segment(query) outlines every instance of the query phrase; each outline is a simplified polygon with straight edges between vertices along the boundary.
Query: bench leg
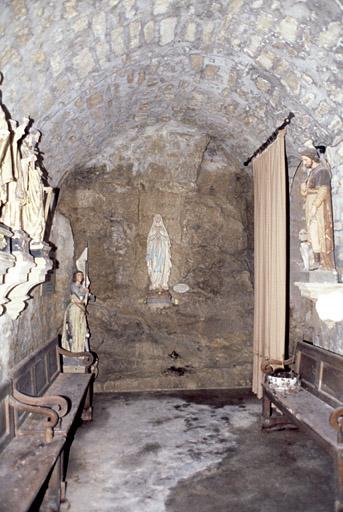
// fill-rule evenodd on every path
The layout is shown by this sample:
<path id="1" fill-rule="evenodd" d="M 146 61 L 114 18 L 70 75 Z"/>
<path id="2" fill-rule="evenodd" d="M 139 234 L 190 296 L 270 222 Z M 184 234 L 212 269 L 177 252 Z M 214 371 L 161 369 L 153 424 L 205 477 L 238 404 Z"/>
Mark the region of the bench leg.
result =
<path id="1" fill-rule="evenodd" d="M 298 429 L 298 427 L 289 421 L 289 420 L 285 415 L 277 416 L 272 417 L 272 403 L 271 401 L 264 392 L 262 403 L 262 414 L 263 416 L 262 429 L 268 432 L 269 431 L 281 430 L 290 429 L 288 430 Z"/>
<path id="2" fill-rule="evenodd" d="M 266 395 L 265 393 L 263 396 L 262 405 L 263 425 L 263 426 L 269 424 L 272 413 L 271 401 L 270 400 Z"/>
<path id="3" fill-rule="evenodd" d="M 85 422 L 89 422 L 93 420 L 93 416 L 92 397 L 92 383 L 88 388 L 84 403 L 83 410 L 81 417 L 81 419 Z"/>
<path id="4" fill-rule="evenodd" d="M 336 495 L 335 508 L 335 512 L 343 512 L 343 452 L 342 450 L 337 453 L 336 458 Z"/>
<path id="5" fill-rule="evenodd" d="M 59 457 L 56 462 L 49 479 L 48 486 L 42 503 L 39 509 L 42 512 L 57 512 L 60 510 L 61 494 L 61 477 L 62 479 L 61 464 L 62 464 L 61 457 Z"/>

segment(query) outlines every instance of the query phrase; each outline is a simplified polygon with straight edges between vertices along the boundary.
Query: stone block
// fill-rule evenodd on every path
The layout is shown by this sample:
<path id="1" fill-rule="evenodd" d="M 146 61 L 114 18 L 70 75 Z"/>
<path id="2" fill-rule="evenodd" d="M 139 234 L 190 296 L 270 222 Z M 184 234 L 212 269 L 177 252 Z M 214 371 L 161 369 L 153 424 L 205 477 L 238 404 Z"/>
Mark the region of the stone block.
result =
<path id="1" fill-rule="evenodd" d="M 206 64 L 205 68 L 204 69 L 204 76 L 206 79 L 210 79 L 215 78 L 218 74 L 219 71 L 219 67 L 215 65 L 211 64 Z"/>
<path id="2" fill-rule="evenodd" d="M 202 55 L 198 54 L 194 54 L 190 56 L 191 62 L 192 67 L 194 71 L 199 72 L 202 70 L 203 65 L 204 61 L 204 57 Z"/>
<path id="3" fill-rule="evenodd" d="M 155 25 L 153 20 L 150 20 L 150 21 L 146 23 L 143 30 L 144 32 L 144 36 L 145 40 L 148 44 L 152 42 L 154 38 L 154 33 Z"/>
<path id="4" fill-rule="evenodd" d="M 155 15 L 164 14 L 168 11 L 171 0 L 154 0 L 153 9 L 153 14 Z"/>
<path id="5" fill-rule="evenodd" d="M 124 31 L 122 27 L 115 28 L 111 33 L 112 49 L 117 56 L 120 56 L 124 54 L 126 49 L 124 39 Z"/>
<path id="6" fill-rule="evenodd" d="M 174 40 L 175 36 L 175 29 L 178 21 L 176 17 L 170 17 L 168 18 L 162 19 L 160 23 L 160 44 L 163 46 L 170 43 Z"/>
<path id="7" fill-rule="evenodd" d="M 88 48 L 85 48 L 80 51 L 80 53 L 73 58 L 73 64 L 77 72 L 82 78 L 88 76 L 94 68 L 94 61 L 92 56 Z"/>
<path id="8" fill-rule="evenodd" d="M 194 42 L 196 37 L 197 26 L 194 22 L 190 22 L 187 26 L 186 28 L 185 35 L 185 40 L 189 41 L 190 42 Z"/>
<path id="9" fill-rule="evenodd" d="M 130 44 L 130 49 L 134 49 L 138 47 L 140 43 L 140 38 L 141 24 L 139 21 L 135 21 L 129 24 Z"/>
<path id="10" fill-rule="evenodd" d="M 293 43 L 297 40 L 298 24 L 297 20 L 296 19 L 289 16 L 286 16 L 281 22 L 279 25 L 278 30 L 281 36 L 287 41 L 291 43 Z"/>

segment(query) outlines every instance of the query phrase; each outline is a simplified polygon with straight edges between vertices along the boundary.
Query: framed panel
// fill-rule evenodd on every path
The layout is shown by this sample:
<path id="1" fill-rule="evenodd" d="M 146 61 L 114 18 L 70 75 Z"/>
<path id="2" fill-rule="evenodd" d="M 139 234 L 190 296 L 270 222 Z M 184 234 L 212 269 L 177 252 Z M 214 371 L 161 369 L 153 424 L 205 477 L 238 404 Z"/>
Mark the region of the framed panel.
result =
<path id="1" fill-rule="evenodd" d="M 48 384 L 47 379 L 47 374 L 46 367 L 45 358 L 41 358 L 43 359 L 38 360 L 34 367 L 35 383 L 35 388 L 36 393 L 38 396 L 42 395 L 45 390 L 46 389 Z"/>
<path id="2" fill-rule="evenodd" d="M 312 387 L 315 387 L 318 381 L 318 376 L 319 366 L 318 361 L 314 359 L 307 354 L 301 353 L 301 358 L 299 372 L 301 380 Z"/>
<path id="3" fill-rule="evenodd" d="M 321 383 L 321 387 L 320 390 L 337 401 L 337 405 L 343 404 L 343 367 L 342 369 L 323 363 Z"/>

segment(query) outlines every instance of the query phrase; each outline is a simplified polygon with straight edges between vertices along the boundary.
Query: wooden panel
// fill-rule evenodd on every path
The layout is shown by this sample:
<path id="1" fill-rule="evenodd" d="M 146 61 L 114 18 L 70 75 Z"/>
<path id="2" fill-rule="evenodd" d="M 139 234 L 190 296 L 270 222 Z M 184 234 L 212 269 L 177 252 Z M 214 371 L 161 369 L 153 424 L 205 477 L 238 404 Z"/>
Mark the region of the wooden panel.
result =
<path id="1" fill-rule="evenodd" d="M 302 381 L 304 381 L 314 387 L 318 381 L 318 375 L 319 365 L 317 361 L 311 357 L 306 354 L 302 353 L 301 356 L 300 366 L 299 370 L 300 376 Z"/>
<path id="2" fill-rule="evenodd" d="M 16 383 L 16 389 L 21 392 L 32 396 L 35 396 L 35 391 L 34 380 L 32 376 L 32 368 L 27 368 L 25 372 L 20 376 L 17 378 Z"/>
<path id="3" fill-rule="evenodd" d="M 337 403 L 343 403 L 343 368 L 336 368 L 332 366 L 331 367 L 328 363 L 324 363 L 323 366 L 321 384 L 321 391 L 322 391 L 337 400 Z"/>
<path id="4" fill-rule="evenodd" d="M 48 351 L 47 356 L 48 364 L 47 362 L 48 378 L 49 382 L 53 381 L 55 377 L 59 374 L 58 361 L 56 351 L 57 340 L 50 351 Z"/>
<path id="5" fill-rule="evenodd" d="M 46 366 L 45 357 L 41 359 L 35 364 L 35 371 L 34 369 L 35 379 L 35 390 L 37 395 L 42 395 L 45 390 L 48 384 L 47 377 L 47 371 Z"/>

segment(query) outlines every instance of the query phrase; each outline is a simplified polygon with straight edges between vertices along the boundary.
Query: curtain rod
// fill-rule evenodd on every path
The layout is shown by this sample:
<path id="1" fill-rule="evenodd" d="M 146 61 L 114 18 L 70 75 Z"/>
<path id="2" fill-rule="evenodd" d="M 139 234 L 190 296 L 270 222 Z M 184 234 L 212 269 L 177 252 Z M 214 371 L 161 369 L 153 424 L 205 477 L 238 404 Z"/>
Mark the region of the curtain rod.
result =
<path id="1" fill-rule="evenodd" d="M 289 112 L 288 116 L 284 119 L 284 121 L 272 134 L 253 154 L 253 155 L 248 158 L 249 159 L 244 162 L 244 166 L 246 166 L 250 163 L 252 159 L 267 148 L 276 138 L 279 132 L 280 131 L 285 128 L 288 124 L 290 124 L 291 119 L 295 117 L 294 113 L 293 112 Z"/>

